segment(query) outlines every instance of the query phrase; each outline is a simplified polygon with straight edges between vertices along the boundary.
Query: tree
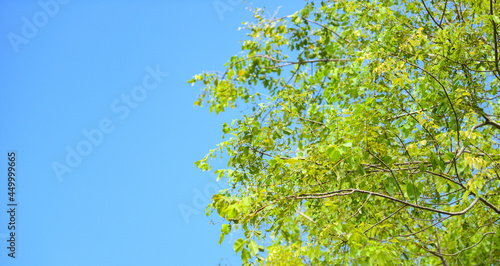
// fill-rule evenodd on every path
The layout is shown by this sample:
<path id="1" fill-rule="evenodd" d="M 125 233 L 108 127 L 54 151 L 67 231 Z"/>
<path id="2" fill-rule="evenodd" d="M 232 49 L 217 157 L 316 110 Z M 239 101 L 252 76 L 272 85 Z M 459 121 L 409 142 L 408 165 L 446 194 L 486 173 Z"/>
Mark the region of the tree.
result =
<path id="1" fill-rule="evenodd" d="M 230 58 L 224 72 L 198 74 L 189 82 L 203 85 L 197 105 L 208 105 L 211 112 L 219 113 L 228 108 L 241 108 L 243 116 L 223 126 L 223 134 L 230 137 L 196 164 L 203 170 L 210 170 L 209 160 L 228 155 L 228 167 L 214 172 L 229 182 L 231 188 L 214 195 L 207 211 L 215 211 L 227 222 L 222 226 L 220 242 L 231 230 L 242 229 L 245 236 L 235 242 L 234 248 L 246 263 L 281 265 L 487 265 L 500 264 L 500 180 L 499 153 L 500 107 L 498 103 L 500 72 L 498 64 L 498 30 L 500 5 L 491 0 L 452 0 L 440 1 L 388 0 L 374 1 L 343 0 L 335 1 L 309 2 L 300 12 L 281 18 L 266 18 L 263 10 L 257 9 L 254 14 L 255 22 L 245 24 L 249 38 L 243 42 L 241 53 Z"/>

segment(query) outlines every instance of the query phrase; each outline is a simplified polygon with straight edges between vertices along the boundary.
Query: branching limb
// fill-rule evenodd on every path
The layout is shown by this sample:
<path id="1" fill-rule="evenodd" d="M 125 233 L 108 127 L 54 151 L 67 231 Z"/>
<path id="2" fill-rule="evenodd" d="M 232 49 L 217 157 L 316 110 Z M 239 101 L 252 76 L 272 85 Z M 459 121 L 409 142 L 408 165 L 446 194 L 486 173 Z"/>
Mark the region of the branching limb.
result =
<path id="1" fill-rule="evenodd" d="M 419 231 L 404 235 L 400 235 L 389 238 L 392 239 L 398 237 L 407 237 L 412 236 L 427 230 L 428 229 L 435 226 L 440 223 L 452 217 L 453 216 L 448 216 L 448 217 L 440 219 L 438 221 L 431 225 L 420 230 Z"/>
<path id="2" fill-rule="evenodd" d="M 440 210 L 415 204 L 405 201 L 399 199 L 391 196 L 380 193 L 369 191 L 357 189 L 344 189 L 340 190 L 332 191 L 324 193 L 315 193 L 295 195 L 286 196 L 285 198 L 294 200 L 315 199 L 323 199 L 332 197 L 349 195 L 355 193 L 359 193 L 370 194 L 379 197 L 384 198 L 407 205 L 407 206 L 412 207 L 419 209 L 452 216 L 462 215 L 466 213 L 475 206 L 479 200 L 479 196 L 465 209 L 459 212 L 452 212 Z"/>
<path id="3" fill-rule="evenodd" d="M 434 17 L 430 11 L 427 7 L 424 0 L 421 0 L 422 3 L 425 8 L 425 10 L 426 10 L 428 14 L 436 25 L 441 29 L 443 29 L 440 23 L 437 22 L 434 18 Z"/>
<path id="4" fill-rule="evenodd" d="M 391 173 L 400 191 L 404 201 L 406 201 L 405 197 L 403 192 L 395 175 L 392 170 L 388 165 L 375 155 L 373 154 L 368 150 L 367 151 L 368 153 L 374 157 L 384 165 Z"/>
<path id="5" fill-rule="evenodd" d="M 451 254 L 442 253 L 434 251 L 429 250 L 426 248 L 422 246 L 422 248 L 423 248 L 429 252 L 437 254 L 441 256 L 455 256 L 469 249 L 473 248 L 482 242 L 484 238 L 488 235 L 497 233 L 495 232 L 486 232 L 488 233 L 484 233 L 481 238 L 478 242 L 455 253 Z"/>
<path id="6" fill-rule="evenodd" d="M 429 72 L 423 68 L 417 65 L 411 63 L 395 55 L 395 57 L 399 60 L 404 62 L 412 66 L 421 70 L 434 79 L 442 88 L 445 94 L 454 114 L 456 123 L 457 139 L 457 146 L 460 146 L 460 127 L 457 113 L 453 104 L 446 89 L 446 88 L 439 79 Z"/>

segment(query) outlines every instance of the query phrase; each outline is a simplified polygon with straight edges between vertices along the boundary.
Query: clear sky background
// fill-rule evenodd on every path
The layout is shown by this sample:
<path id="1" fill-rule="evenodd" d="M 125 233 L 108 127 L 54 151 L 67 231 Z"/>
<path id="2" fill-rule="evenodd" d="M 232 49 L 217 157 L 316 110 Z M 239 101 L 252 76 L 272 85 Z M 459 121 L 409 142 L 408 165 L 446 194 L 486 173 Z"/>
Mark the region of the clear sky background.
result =
<path id="1" fill-rule="evenodd" d="M 268 7 L 273 10 L 280 6 L 279 16 L 291 14 L 303 6 L 304 1 L 240 1 L 236 0 L 204 1 L 78 1 L 61 0 L 20 1 L 0 0 L 0 119 L 1 123 L 0 162 L 3 168 L 0 180 L 0 265 L 220 265 L 240 265 L 241 261 L 231 248 L 236 237 L 219 247 L 220 226 L 218 217 L 206 217 L 204 211 L 211 193 L 225 185 L 215 183 L 213 173 L 203 173 L 193 165 L 221 140 L 223 121 L 230 121 L 241 114 L 235 111 L 217 116 L 209 113 L 208 108 L 193 107 L 200 88 L 191 86 L 185 82 L 202 71 L 221 70 L 228 59 L 239 51 L 246 32 L 238 30 L 242 21 L 251 21 L 251 14 L 246 7 Z M 7 152 L 16 151 L 16 259 L 8 258 L 8 226 Z"/>

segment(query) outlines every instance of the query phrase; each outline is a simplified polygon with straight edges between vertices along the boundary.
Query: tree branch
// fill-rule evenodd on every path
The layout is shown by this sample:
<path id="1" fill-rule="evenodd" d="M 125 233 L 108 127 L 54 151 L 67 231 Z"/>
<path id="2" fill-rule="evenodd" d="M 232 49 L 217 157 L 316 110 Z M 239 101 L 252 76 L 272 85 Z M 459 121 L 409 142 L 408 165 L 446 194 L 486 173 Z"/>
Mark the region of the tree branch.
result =
<path id="1" fill-rule="evenodd" d="M 406 205 L 403 206 L 391 214 L 375 224 L 370 227 L 363 232 L 364 234 L 376 226 L 388 219 L 406 207 L 408 206 Z"/>
<path id="2" fill-rule="evenodd" d="M 423 210 L 434 212 L 446 215 L 455 216 L 464 214 L 474 207 L 479 200 L 479 196 L 472 202 L 470 206 L 463 210 L 459 212 L 450 212 L 422 206 L 407 202 L 391 196 L 375 192 L 356 189 L 343 189 L 341 190 L 333 191 L 322 193 L 316 193 L 286 196 L 285 198 L 290 199 L 298 200 L 309 199 L 321 199 L 333 197 L 338 196 L 342 196 L 349 195 L 355 193 L 359 193 L 370 194 L 379 197 L 384 198 L 404 204 L 408 206 Z"/>
<path id="3" fill-rule="evenodd" d="M 404 201 L 406 201 L 405 197 L 403 192 L 395 175 L 390 167 L 384 162 L 376 156 L 373 154 L 368 150 L 367 151 L 368 153 L 374 157 L 384 165 L 391 173 L 400 191 Z"/>
<path id="4" fill-rule="evenodd" d="M 425 8 L 425 10 L 426 10 L 428 14 L 436 25 L 441 29 L 443 29 L 441 25 L 435 20 L 433 15 L 431 13 L 427 7 L 425 3 L 425 1 L 421 0 L 422 3 Z"/>
<path id="5" fill-rule="evenodd" d="M 351 216 L 346 220 L 344 221 L 346 222 L 358 214 L 364 206 L 368 201 L 370 199 L 371 195 L 370 193 L 365 201 L 357 211 Z"/>
<path id="6" fill-rule="evenodd" d="M 436 77 L 429 72 L 423 68 L 417 65 L 411 63 L 395 55 L 396 58 L 412 66 L 421 70 L 434 79 L 442 88 L 453 111 L 455 117 L 457 134 L 457 145 L 459 148 L 460 144 L 460 127 L 457 113 L 445 87 Z"/>
<path id="7" fill-rule="evenodd" d="M 494 46 L 495 62 L 495 66 L 498 73 L 499 75 L 500 73 L 500 71 L 498 61 L 498 52 L 497 35 L 496 24 L 494 20 L 492 19 L 491 21 L 493 26 L 494 40 Z M 490 0 L 490 15 L 493 16 L 493 0 Z"/>
<path id="8" fill-rule="evenodd" d="M 484 233 L 481 238 L 478 242 L 455 253 L 451 254 L 447 254 L 434 251 L 431 251 L 422 246 L 424 249 L 430 252 L 435 253 L 442 256 L 455 256 L 461 253 L 466 250 L 470 249 L 476 246 L 482 242 L 485 237 L 486 236 L 491 234 L 495 234 L 497 232 L 486 232 L 488 233 Z"/>

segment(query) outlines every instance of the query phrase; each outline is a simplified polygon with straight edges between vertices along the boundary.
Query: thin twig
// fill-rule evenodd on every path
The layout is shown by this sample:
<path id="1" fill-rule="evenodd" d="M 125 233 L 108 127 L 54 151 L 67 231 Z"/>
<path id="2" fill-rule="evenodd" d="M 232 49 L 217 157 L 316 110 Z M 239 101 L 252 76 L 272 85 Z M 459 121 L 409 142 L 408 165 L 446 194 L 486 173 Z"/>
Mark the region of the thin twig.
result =
<path id="1" fill-rule="evenodd" d="M 351 216 L 346 220 L 344 221 L 346 222 L 358 214 L 364 206 L 368 201 L 370 199 L 371 195 L 370 193 L 365 201 L 357 211 Z"/>
<path id="2" fill-rule="evenodd" d="M 395 175 L 390 167 L 384 162 L 375 155 L 373 154 L 368 150 L 367 151 L 368 153 L 374 157 L 383 164 L 386 168 L 390 170 L 391 174 L 393 177 L 400 191 L 404 201 L 406 201 L 405 197 L 403 192 Z"/>
<path id="3" fill-rule="evenodd" d="M 400 211 L 404 208 L 408 206 L 406 205 L 404 205 L 393 213 L 383 219 L 370 227 L 363 232 L 365 234 L 374 227 L 388 219 Z"/>

